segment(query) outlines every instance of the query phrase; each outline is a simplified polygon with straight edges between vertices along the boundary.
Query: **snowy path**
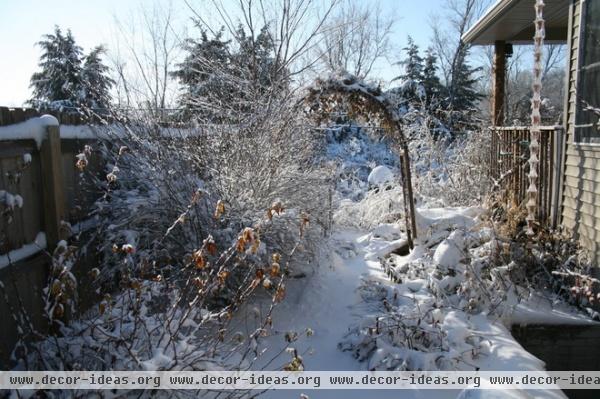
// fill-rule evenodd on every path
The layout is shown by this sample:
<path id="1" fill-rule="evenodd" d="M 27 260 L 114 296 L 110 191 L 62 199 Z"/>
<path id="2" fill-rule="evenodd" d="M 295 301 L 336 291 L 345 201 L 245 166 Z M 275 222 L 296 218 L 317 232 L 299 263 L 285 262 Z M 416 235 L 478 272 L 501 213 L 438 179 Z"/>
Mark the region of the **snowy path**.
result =
<path id="1" fill-rule="evenodd" d="M 374 270 L 376 265 L 368 266 L 364 259 L 363 253 L 358 245 L 353 245 L 361 234 L 345 232 L 334 237 L 334 241 L 340 246 L 331 253 L 329 264 L 321 264 L 314 274 L 306 278 L 288 282 L 288 293 L 285 301 L 277 307 L 273 319 L 275 335 L 269 339 L 283 341 L 283 335 L 288 331 L 295 331 L 301 334 L 309 328 L 315 332 L 312 336 L 300 339 L 295 346 L 303 357 L 306 370 L 361 370 L 361 365 L 351 355 L 340 351 L 337 346 L 348 331 L 348 327 L 354 324 L 363 314 L 361 307 L 365 305 L 356 291 L 364 274 L 377 273 L 384 277 L 380 270 Z M 337 251 L 351 253 L 358 249 L 357 255 L 344 260 Z M 263 356 L 269 358 L 268 352 Z"/>
<path id="2" fill-rule="evenodd" d="M 369 255 L 365 243 L 359 242 L 364 233 L 344 231 L 337 234 L 332 238 L 332 252 L 328 264 L 321 264 L 314 274 L 306 279 L 289 282 L 287 299 L 276 310 L 273 319 L 274 335 L 263 341 L 263 346 L 279 349 L 284 341 L 284 334 L 289 331 L 295 331 L 304 336 L 290 346 L 297 348 L 304 361 L 305 371 L 325 370 L 365 370 L 366 364 L 358 362 L 349 352 L 342 352 L 338 347 L 338 343 L 344 339 L 350 327 L 355 325 L 367 315 L 376 311 L 376 306 L 363 300 L 357 290 L 363 279 L 377 280 L 387 284 L 391 284 L 381 268 L 379 261 L 365 260 Z M 368 391 L 338 391 L 315 390 L 305 392 L 310 398 L 363 398 L 371 396 Z M 377 391 L 377 398 L 431 398 L 431 392 L 390 391 Z M 265 393 L 264 398 L 299 398 L 301 391 L 272 391 Z M 270 360 L 278 349 L 263 353 L 262 359 Z M 268 369 L 281 369 L 282 359 L 271 364 Z M 308 338 L 303 333 L 309 327 L 315 333 Z M 455 398 L 457 393 L 448 392 L 444 397 Z M 289 360 L 289 356 L 283 355 L 283 360 Z M 256 366 L 261 367 L 260 360 Z"/>
<path id="3" fill-rule="evenodd" d="M 381 295 L 377 290 L 402 290 L 419 288 L 418 296 L 428 300 L 428 292 L 423 280 L 406 281 L 402 284 L 393 284 L 383 271 L 378 256 L 398 246 L 401 240 L 385 237 L 391 225 L 383 225 L 378 228 L 382 235 L 352 231 L 340 231 L 331 238 L 329 256 L 325 256 L 313 274 L 305 278 L 288 280 L 286 299 L 274 310 L 272 334 L 261 339 L 259 348 L 267 348 L 253 368 L 257 369 L 280 370 L 291 359 L 291 355 L 280 352 L 286 346 L 285 335 L 290 331 L 298 333 L 300 338 L 288 346 L 297 349 L 303 360 L 305 371 L 331 370 L 345 370 L 358 371 L 367 369 L 367 362 L 359 362 L 349 353 L 339 349 L 338 344 L 346 338 L 350 329 L 365 320 L 381 313 L 382 309 Z M 480 358 L 477 364 L 483 370 L 543 370 L 543 363 L 525 351 L 511 336 L 504 326 L 490 321 L 485 316 L 475 315 L 471 318 L 462 313 L 447 316 L 449 324 L 463 330 L 468 325 L 487 337 L 490 342 L 489 354 Z M 269 391 L 263 397 L 272 398 L 299 398 L 301 393 L 305 393 L 311 398 L 370 398 L 370 392 L 358 390 L 345 391 L 311 390 L 307 392 L 293 391 Z M 460 398 L 505 398 L 562 397 L 559 391 L 541 393 L 508 391 L 469 391 Z M 443 391 L 403 391 L 377 391 L 377 398 L 456 398 L 462 392 L 449 390 Z M 439 214 L 428 212 L 429 222 L 434 219 L 447 227 L 450 218 L 454 221 L 467 217 L 460 212 Z M 365 280 L 369 281 L 373 293 L 358 290 Z M 305 335 L 307 328 L 315 332 L 310 336 Z M 281 354 L 275 361 L 271 359 Z"/>

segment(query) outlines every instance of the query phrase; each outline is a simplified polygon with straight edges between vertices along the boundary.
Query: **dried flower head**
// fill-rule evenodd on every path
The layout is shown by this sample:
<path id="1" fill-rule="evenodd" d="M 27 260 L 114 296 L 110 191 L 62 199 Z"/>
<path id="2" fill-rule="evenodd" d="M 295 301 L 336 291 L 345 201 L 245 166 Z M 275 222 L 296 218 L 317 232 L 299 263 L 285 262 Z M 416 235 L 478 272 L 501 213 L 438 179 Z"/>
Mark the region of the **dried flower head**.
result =
<path id="1" fill-rule="evenodd" d="M 127 254 L 132 254 L 135 252 L 135 248 L 133 245 L 129 244 L 125 244 L 121 246 L 121 251 Z"/>

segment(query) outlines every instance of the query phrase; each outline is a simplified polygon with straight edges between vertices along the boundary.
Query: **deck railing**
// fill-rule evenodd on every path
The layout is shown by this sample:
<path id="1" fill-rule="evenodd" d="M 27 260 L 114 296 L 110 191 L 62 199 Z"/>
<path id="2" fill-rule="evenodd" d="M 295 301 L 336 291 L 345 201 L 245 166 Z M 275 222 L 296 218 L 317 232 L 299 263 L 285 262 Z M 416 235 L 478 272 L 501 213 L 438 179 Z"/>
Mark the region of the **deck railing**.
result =
<path id="1" fill-rule="evenodd" d="M 495 183 L 495 188 L 504 193 L 506 200 L 519 204 L 523 204 L 529 184 L 527 176 L 529 172 L 529 155 L 530 127 L 511 126 L 513 127 L 491 127 L 491 144 L 490 175 Z M 564 130 L 562 126 L 547 126 L 540 128 L 542 132 L 540 142 L 539 165 L 538 174 L 539 178 L 538 213 L 537 217 L 540 224 L 545 226 L 554 227 L 557 221 L 557 211 L 555 206 L 558 202 L 560 173 L 560 163 Z"/>

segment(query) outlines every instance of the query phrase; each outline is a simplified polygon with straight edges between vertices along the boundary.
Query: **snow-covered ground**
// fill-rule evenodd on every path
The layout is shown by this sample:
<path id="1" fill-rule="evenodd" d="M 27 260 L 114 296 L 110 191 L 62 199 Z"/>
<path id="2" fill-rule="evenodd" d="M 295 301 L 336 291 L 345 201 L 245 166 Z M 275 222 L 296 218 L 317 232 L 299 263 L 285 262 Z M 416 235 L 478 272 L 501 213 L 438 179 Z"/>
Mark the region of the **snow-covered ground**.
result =
<path id="1" fill-rule="evenodd" d="M 265 350 L 253 368 L 258 369 L 279 370 L 291 357 L 285 354 L 273 360 L 286 344 L 286 336 L 297 333 L 300 338 L 288 344 L 302 356 L 305 370 L 359 370 L 382 369 L 381 362 L 393 365 L 393 361 L 401 358 L 412 363 L 409 369 L 430 369 L 433 356 L 438 358 L 441 353 L 387 346 L 380 340 L 368 355 L 361 351 L 360 344 L 368 335 L 364 331 L 373 320 L 391 308 L 395 311 L 404 313 L 407 319 L 420 307 L 424 310 L 437 299 L 429 282 L 421 278 L 407 279 L 399 283 L 393 283 L 383 269 L 380 257 L 398 246 L 402 233 L 391 225 L 383 225 L 369 232 L 346 229 L 339 229 L 331 238 L 328 252 L 312 275 L 288 282 L 288 293 L 285 301 L 274 310 L 273 327 L 268 336 L 261 339 L 258 349 Z M 470 313 L 441 305 L 432 315 L 431 329 L 437 327 L 447 336 L 449 347 L 444 349 L 449 359 L 456 350 L 472 349 L 464 362 L 446 363 L 446 369 L 467 370 L 544 370 L 544 363 L 523 349 L 512 337 L 506 326 L 497 317 L 487 317 L 485 312 Z M 427 224 L 447 231 L 447 227 L 461 222 L 473 226 L 478 210 L 471 208 L 447 209 L 421 210 L 421 228 Z M 427 391 L 391 391 L 378 391 L 377 398 L 456 398 L 492 397 L 491 392 Z M 542 398 L 563 397 L 559 391 L 513 391 L 509 394 L 505 392 L 495 392 L 496 397 Z M 321 391 L 304 392 L 311 398 L 365 398 L 366 391 Z M 545 308 L 537 312 L 529 308 L 539 318 L 569 320 L 573 322 L 587 322 L 585 317 Z M 410 256 L 400 257 L 407 261 L 420 257 L 425 261 L 425 250 L 417 246 Z M 268 398 L 280 398 L 283 391 L 270 391 L 264 395 Z M 285 397 L 299 397 L 300 392 L 294 393 L 287 391 Z M 423 314 L 423 324 L 427 323 L 427 316 Z"/>
<path id="2" fill-rule="evenodd" d="M 523 349 L 509 333 L 512 324 L 592 324 L 589 318 L 565 304 L 515 285 L 508 276 L 519 269 L 493 260 L 502 245 L 482 216 L 485 211 L 478 207 L 436 208 L 440 201 L 423 199 L 417 212 L 417 237 L 414 248 L 409 252 L 403 226 L 403 197 L 397 174 L 397 159 L 386 140 L 355 127 L 331 129 L 322 160 L 337 165 L 337 182 L 333 212 L 335 227 L 330 237 L 323 240 L 318 266 L 300 265 L 286 283 L 286 299 L 275 307 L 269 324 L 260 337 L 251 334 L 257 330 L 256 320 L 263 320 L 271 305 L 272 296 L 257 297 L 235 316 L 228 333 L 242 337 L 251 336 L 257 356 L 255 362 L 240 361 L 256 370 L 282 370 L 296 352 L 301 357 L 303 369 L 309 371 L 344 370 L 352 371 L 375 370 L 528 370 L 535 371 L 544 370 L 544 363 Z M 560 391 L 506 391 L 500 392 L 462 391 L 389 391 L 377 392 L 377 398 L 481 398 L 485 397 L 544 398 L 564 398 Z M 370 398 L 370 392 L 358 390 L 305 392 L 311 398 Z M 264 394 L 266 398 L 300 397 L 301 392 L 268 391 Z M 126 233 L 126 243 L 135 246 L 137 237 Z M 415 178 L 420 178 L 419 169 L 415 167 Z M 157 352 L 159 358 L 168 359 Z"/>
<path id="3" fill-rule="evenodd" d="M 407 254 L 406 239 L 398 213 L 401 209 L 401 190 L 393 178 L 397 169 L 386 142 L 353 128 L 334 131 L 328 138 L 327 158 L 337 160 L 340 180 L 337 192 L 336 229 L 325 246 L 318 266 L 307 277 L 288 280 L 286 299 L 274 309 L 271 328 L 258 342 L 258 358 L 252 369 L 281 370 L 292 358 L 293 348 L 301 357 L 306 371 L 331 370 L 361 371 L 366 370 L 544 370 L 544 363 L 526 351 L 510 334 L 511 324 L 536 323 L 591 324 L 589 318 L 565 304 L 551 303 L 548 298 L 504 283 L 505 267 L 488 271 L 495 275 L 479 285 L 476 280 L 488 269 L 497 242 L 492 231 L 480 220 L 484 210 L 477 207 L 453 208 L 432 208 L 428 203 L 418 210 L 418 237 L 415 248 Z M 563 398 L 561 391 L 426 391 L 389 391 L 377 391 L 377 398 L 481 398 L 485 397 L 544 398 Z M 270 391 L 264 394 L 266 398 L 299 397 L 302 392 L 312 398 L 364 398 L 370 395 L 369 391 L 353 390 L 340 391 L 317 390 L 308 392 Z M 258 314 L 264 314 L 270 302 L 258 300 L 253 306 Z M 498 291 L 486 298 L 477 298 L 486 290 Z"/>

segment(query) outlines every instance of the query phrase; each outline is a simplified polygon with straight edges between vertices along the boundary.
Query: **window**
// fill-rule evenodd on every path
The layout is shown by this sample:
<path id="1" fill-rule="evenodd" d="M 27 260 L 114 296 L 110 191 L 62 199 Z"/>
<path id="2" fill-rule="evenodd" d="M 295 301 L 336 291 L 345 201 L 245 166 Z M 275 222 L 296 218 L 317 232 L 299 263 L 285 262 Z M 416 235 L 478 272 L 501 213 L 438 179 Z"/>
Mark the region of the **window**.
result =
<path id="1" fill-rule="evenodd" d="M 600 126 L 599 122 L 600 110 L 600 0 L 583 0 L 582 5 L 582 24 L 580 46 L 577 92 L 577 108 L 575 126 L 575 138 L 576 142 L 600 144 Z"/>

